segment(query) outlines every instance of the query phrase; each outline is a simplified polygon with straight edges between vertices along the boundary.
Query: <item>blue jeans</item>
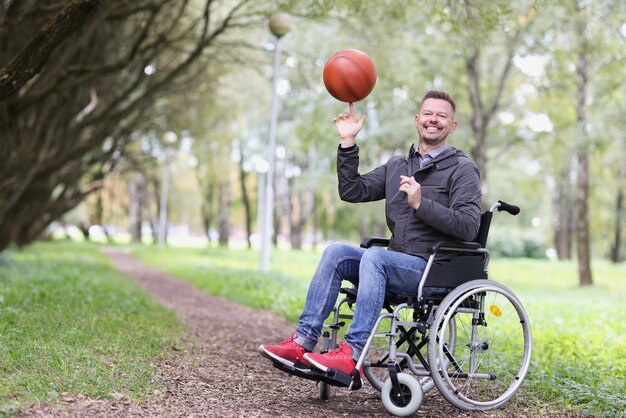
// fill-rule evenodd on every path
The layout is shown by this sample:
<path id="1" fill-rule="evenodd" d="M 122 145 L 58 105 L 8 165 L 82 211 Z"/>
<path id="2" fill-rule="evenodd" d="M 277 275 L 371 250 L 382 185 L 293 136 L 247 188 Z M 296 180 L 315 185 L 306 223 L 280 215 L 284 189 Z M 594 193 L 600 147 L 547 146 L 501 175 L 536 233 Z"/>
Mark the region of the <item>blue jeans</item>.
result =
<path id="1" fill-rule="evenodd" d="M 333 244 L 325 249 L 310 284 L 304 308 L 299 320 L 299 324 L 296 329 L 297 336 L 295 341 L 309 351 L 313 351 L 322 331 L 324 321 L 330 314 L 337 300 L 342 280 L 347 280 L 358 287 L 357 300 L 353 319 L 345 338 L 347 343 L 352 349 L 353 358 L 357 360 L 368 338 L 383 307 L 386 293 L 404 293 L 417 295 L 418 285 L 427 262 L 422 258 L 377 247 L 365 249 L 344 244 Z"/>

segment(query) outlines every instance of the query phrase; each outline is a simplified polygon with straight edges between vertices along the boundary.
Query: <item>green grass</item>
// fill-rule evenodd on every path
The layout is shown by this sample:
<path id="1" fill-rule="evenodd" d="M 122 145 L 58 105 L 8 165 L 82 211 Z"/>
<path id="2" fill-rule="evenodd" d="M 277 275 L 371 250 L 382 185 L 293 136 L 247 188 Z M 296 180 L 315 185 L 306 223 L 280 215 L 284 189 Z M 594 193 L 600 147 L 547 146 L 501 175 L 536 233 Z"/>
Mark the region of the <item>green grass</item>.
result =
<path id="1" fill-rule="evenodd" d="M 182 333 L 182 328 L 173 314 L 152 301 L 127 277 L 118 272 L 108 260 L 92 245 L 66 243 L 45 243 L 32 246 L 23 251 L 11 251 L 0 255 L 0 415 L 9 413 L 20 404 L 36 401 L 56 402 L 63 393 L 88 395 L 94 397 L 109 397 L 113 394 L 121 394 L 133 400 L 139 399 L 147 394 L 151 386 L 150 380 L 155 368 L 155 359 L 169 350 Z"/>
<path id="2" fill-rule="evenodd" d="M 497 259 L 490 265 L 490 277 L 508 286 L 522 301 L 530 316 L 534 340 L 533 362 L 524 388 L 532 395 L 524 402 L 531 402 L 536 396 L 566 411 L 571 410 L 593 415 L 616 416 L 626 415 L 626 305 L 626 264 L 614 265 L 601 261 L 594 262 L 594 287 L 579 288 L 575 263 L 519 259 Z M 316 252 L 276 251 L 272 253 L 271 273 L 263 274 L 258 271 L 259 257 L 257 252 L 244 250 L 196 249 L 136 247 L 134 253 L 146 262 L 164 269 L 176 276 L 190 281 L 200 288 L 245 304 L 274 311 L 295 323 L 304 302 L 307 286 L 321 255 Z"/>
<path id="3" fill-rule="evenodd" d="M 218 249 L 207 250 L 194 248 L 175 248 L 135 247 L 134 254 L 149 264 L 160 267 L 175 276 L 189 281 L 199 288 L 211 294 L 225 297 L 245 305 L 272 311 L 286 318 L 290 321 L 295 322 L 304 303 L 310 277 L 309 268 L 315 268 L 314 258 L 320 256 L 310 252 L 294 252 L 284 253 L 282 257 L 273 257 L 272 274 L 260 273 L 258 253 L 250 251 Z"/>
<path id="4" fill-rule="evenodd" d="M 593 268 L 595 286 L 579 288 L 575 263 L 528 260 L 498 260 L 491 268 L 492 277 L 510 287 L 522 300 L 529 314 L 532 324 L 534 342 L 533 365 L 529 379 L 533 388 L 544 397 L 565 406 L 573 405 L 585 412 L 610 416 L 626 416 L 626 303 L 626 264 L 614 265 L 604 261 L 594 261 Z"/>
<path id="5" fill-rule="evenodd" d="M 132 399 L 139 399 L 149 392 L 155 358 L 164 354 L 180 335 L 181 329 L 173 314 L 149 300 L 131 280 L 119 273 L 92 244 L 56 243 L 36 244 L 26 250 L 0 254 L 0 416 L 23 402 L 40 401 L 53 402 L 65 393 L 104 397 L 119 392 Z M 601 416 L 626 416 L 626 303 L 626 266 L 597 261 L 593 265 L 595 286 L 588 288 L 577 287 L 576 263 L 527 260 L 496 259 L 490 267 L 490 277 L 508 286 L 520 297 L 531 318 L 534 340 L 533 362 L 526 382 L 523 402 L 541 404 L 545 401 L 565 411 L 571 410 Z M 320 257 L 318 252 L 276 251 L 272 253 L 272 271 L 267 274 L 258 272 L 259 256 L 257 252 L 242 250 L 134 247 L 135 254 L 147 262 L 188 280 L 207 292 L 232 299 L 240 303 L 273 311 L 294 323 L 303 305 L 308 283 Z"/>

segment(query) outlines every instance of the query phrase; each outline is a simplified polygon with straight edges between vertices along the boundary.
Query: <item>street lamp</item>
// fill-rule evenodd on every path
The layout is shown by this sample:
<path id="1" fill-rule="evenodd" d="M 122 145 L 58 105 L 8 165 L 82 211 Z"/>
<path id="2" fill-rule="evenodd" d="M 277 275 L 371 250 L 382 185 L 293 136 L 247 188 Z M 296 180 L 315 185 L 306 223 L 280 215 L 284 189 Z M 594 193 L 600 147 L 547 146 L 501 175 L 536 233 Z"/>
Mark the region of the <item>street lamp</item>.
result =
<path id="1" fill-rule="evenodd" d="M 289 32 L 291 23 L 289 15 L 282 13 L 276 13 L 271 18 L 269 22 L 269 28 L 275 38 L 273 78 L 272 84 L 271 101 L 271 112 L 268 151 L 268 169 L 265 181 L 266 190 L 265 194 L 264 217 L 264 221 L 261 230 L 262 235 L 261 244 L 261 271 L 265 272 L 269 271 L 269 265 L 271 238 L 273 229 L 272 226 L 272 219 L 274 203 L 274 181 L 276 145 L 276 131 L 278 107 L 278 99 L 277 88 L 280 66 L 280 39 Z"/>
<path id="2" fill-rule="evenodd" d="M 165 149 L 160 199 L 158 234 L 158 245 L 162 247 L 165 245 L 166 238 L 167 218 L 168 218 L 167 209 L 168 198 L 170 178 L 170 165 L 171 151 L 170 147 L 177 141 L 177 135 L 173 132 L 167 131 L 164 136 Z"/>

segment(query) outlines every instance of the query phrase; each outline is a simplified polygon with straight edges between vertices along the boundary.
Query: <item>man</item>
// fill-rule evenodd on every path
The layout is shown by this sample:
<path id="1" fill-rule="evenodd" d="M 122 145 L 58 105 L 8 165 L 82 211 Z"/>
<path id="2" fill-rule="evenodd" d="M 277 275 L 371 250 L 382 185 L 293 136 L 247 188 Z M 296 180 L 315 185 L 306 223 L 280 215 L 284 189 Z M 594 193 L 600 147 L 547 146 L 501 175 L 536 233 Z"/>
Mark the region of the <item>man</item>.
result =
<path id="1" fill-rule="evenodd" d="M 356 121 L 353 103 L 349 103 L 349 112 L 344 112 L 333 119 L 340 138 L 337 159 L 339 194 L 342 200 L 350 202 L 365 202 L 386 199 L 386 220 L 392 235 L 388 249 L 377 247 L 365 249 L 343 244 L 333 244 L 326 248 L 310 284 L 304 308 L 293 336 L 277 345 L 260 345 L 259 352 L 273 361 L 292 366 L 297 359 L 306 366 L 326 372 L 331 368 L 350 375 L 384 304 L 385 294 L 403 293 L 417 294 L 418 284 L 427 263 L 429 248 L 437 241 L 470 241 L 475 239 L 478 231 L 481 213 L 481 198 L 479 173 L 476 165 L 460 151 L 447 145 L 447 138 L 457 127 L 454 101 L 445 91 L 429 91 L 422 100 L 419 112 L 414 119 L 419 138 L 417 151 L 412 145 L 408 156 L 394 156 L 385 164 L 363 175 L 358 173 L 359 153 L 356 138 L 365 120 L 365 115 Z M 358 287 L 354 317 L 345 338 L 346 343 L 340 343 L 339 348 L 324 354 L 313 353 L 325 320 L 334 307 L 342 280 L 348 280 Z"/>

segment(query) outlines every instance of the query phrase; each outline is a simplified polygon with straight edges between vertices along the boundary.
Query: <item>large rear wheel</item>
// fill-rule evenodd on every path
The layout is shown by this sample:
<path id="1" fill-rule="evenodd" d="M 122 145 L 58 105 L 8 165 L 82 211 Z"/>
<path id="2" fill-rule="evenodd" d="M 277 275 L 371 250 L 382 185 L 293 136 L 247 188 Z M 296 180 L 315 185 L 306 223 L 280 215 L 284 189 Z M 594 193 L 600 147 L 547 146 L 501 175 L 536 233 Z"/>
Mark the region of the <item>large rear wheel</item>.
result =
<path id="1" fill-rule="evenodd" d="M 429 364 L 438 366 L 432 373 L 433 381 L 444 397 L 454 405 L 462 409 L 470 410 L 474 409 L 485 410 L 501 406 L 510 400 L 522 384 L 530 364 L 532 349 L 532 339 L 529 319 L 520 301 L 511 291 L 501 284 L 487 280 L 476 280 L 464 284 L 456 288 L 442 301 L 431 327 L 431 334 L 428 346 Z M 456 343 L 453 348 L 447 345 L 446 337 L 453 326 L 456 337 Z"/>

